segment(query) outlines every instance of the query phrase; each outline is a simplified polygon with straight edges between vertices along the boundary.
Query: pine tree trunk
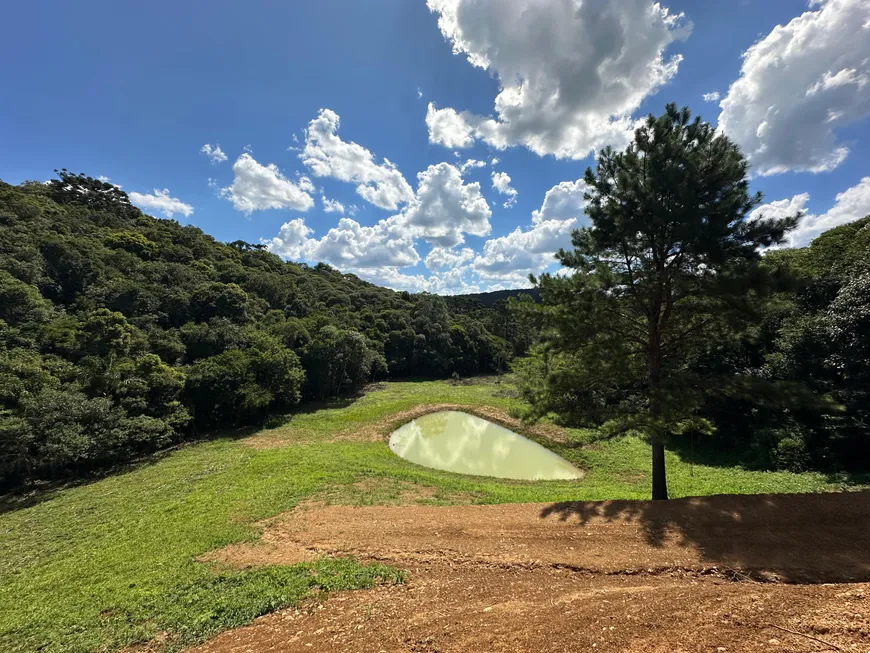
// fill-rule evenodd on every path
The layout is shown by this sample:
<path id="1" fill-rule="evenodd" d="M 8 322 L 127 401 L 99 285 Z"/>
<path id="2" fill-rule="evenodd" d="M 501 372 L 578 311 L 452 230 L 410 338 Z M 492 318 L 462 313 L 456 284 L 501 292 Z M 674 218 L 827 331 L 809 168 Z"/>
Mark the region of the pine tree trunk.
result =
<path id="1" fill-rule="evenodd" d="M 652 500 L 667 500 L 668 496 L 666 480 L 665 451 L 663 438 L 658 421 L 661 415 L 658 393 L 660 380 L 661 360 L 660 335 L 657 324 L 650 327 L 650 342 L 648 354 L 648 369 L 649 407 L 652 423 L 650 437 L 652 452 Z"/>
<path id="2" fill-rule="evenodd" d="M 652 439 L 652 500 L 668 500 L 668 494 L 666 480 L 665 453 L 664 443 L 660 442 L 657 437 Z"/>

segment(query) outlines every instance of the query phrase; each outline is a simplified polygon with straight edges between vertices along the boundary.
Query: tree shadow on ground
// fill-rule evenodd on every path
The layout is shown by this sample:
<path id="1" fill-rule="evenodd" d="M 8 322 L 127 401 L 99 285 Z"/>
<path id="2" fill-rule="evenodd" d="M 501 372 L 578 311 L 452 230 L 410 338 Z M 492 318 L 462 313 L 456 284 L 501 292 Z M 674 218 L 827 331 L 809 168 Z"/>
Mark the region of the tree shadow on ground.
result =
<path id="1" fill-rule="evenodd" d="M 626 528 L 627 538 L 634 533 L 651 547 L 660 548 L 670 546 L 693 547 L 704 564 L 759 579 L 809 583 L 870 581 L 870 492 L 846 492 L 842 493 L 779 495 L 726 495 L 658 501 L 559 502 L 545 507 L 540 514 L 541 518 L 556 517 L 564 521 L 576 521 L 578 526 L 593 530 L 596 524 L 615 524 L 620 521 L 635 528 Z"/>

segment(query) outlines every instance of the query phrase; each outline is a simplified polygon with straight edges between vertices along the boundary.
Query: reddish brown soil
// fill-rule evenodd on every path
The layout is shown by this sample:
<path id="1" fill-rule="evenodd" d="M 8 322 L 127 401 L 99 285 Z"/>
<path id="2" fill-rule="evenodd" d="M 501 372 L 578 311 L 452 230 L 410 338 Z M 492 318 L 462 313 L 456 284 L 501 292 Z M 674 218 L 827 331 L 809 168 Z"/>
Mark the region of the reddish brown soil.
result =
<path id="1" fill-rule="evenodd" d="M 511 651 L 818 651 L 829 650 L 870 652 L 870 493 L 728 497 L 677 500 L 666 503 L 627 502 L 446 507 L 414 506 L 350 508 L 309 506 L 269 523 L 261 543 L 217 551 L 209 558 L 237 565 L 287 563 L 316 556 L 352 554 L 363 559 L 384 560 L 410 571 L 407 584 L 333 595 L 327 600 L 263 617 L 251 626 L 224 633 L 195 650 L 201 653 L 278 651 L 427 653 Z"/>

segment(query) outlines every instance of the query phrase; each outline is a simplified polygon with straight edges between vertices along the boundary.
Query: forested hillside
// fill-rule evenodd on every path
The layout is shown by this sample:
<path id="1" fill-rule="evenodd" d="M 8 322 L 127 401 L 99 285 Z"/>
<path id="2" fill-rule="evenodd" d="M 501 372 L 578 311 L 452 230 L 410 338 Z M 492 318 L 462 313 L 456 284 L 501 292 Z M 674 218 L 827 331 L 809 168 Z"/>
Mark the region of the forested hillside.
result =
<path id="1" fill-rule="evenodd" d="M 761 260 L 766 273 L 777 276 L 784 288 L 768 295 L 748 294 L 742 307 L 744 318 L 735 324 L 723 310 L 712 335 L 690 346 L 680 343 L 686 358 L 670 372 L 680 380 L 670 397 L 696 417 L 682 433 L 670 433 L 668 447 L 686 451 L 692 446 L 709 453 L 714 460 L 754 468 L 792 470 L 867 470 L 870 465 L 870 253 L 870 216 L 826 231 L 805 248 L 770 251 Z M 541 307 L 533 306 L 544 340 L 533 347 L 530 356 L 516 363 L 523 392 L 535 415 L 556 414 L 563 424 L 597 426 L 624 415 L 638 405 L 646 384 L 639 370 L 642 357 L 624 353 L 620 359 L 600 359 L 608 352 L 593 340 L 577 339 L 571 329 L 581 316 L 548 281 Z M 555 314 L 561 314 L 570 340 L 562 344 L 551 330 Z"/>
<path id="2" fill-rule="evenodd" d="M 464 376 L 504 369 L 515 348 L 493 332 L 504 334 L 504 308 L 466 310 L 435 295 L 400 293 L 380 288 L 324 265 L 309 266 L 286 262 L 257 245 L 240 242 L 221 244 L 197 228 L 143 215 L 120 189 L 92 178 L 62 171 L 53 183 L 0 184 L 0 486 L 43 477 L 79 473 L 132 458 L 209 431 L 260 422 L 272 412 L 285 410 L 303 401 L 354 392 L 368 381 L 387 378 Z"/>

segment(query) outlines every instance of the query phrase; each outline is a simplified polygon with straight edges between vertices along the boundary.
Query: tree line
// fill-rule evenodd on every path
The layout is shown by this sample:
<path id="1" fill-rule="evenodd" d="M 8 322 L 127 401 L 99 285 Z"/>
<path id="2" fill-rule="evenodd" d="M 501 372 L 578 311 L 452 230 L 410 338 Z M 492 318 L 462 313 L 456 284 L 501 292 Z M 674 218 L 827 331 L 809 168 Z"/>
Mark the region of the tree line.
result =
<path id="1" fill-rule="evenodd" d="M 312 267 L 282 260 L 259 245 L 242 242 L 220 243 L 196 228 L 142 214 L 120 188 L 85 175 L 61 170 L 51 183 L 28 182 L 15 186 L 0 182 L 0 487 L 38 479 L 80 475 L 221 429 L 258 423 L 305 400 L 321 400 L 357 392 L 367 382 L 389 378 L 466 376 L 503 370 L 517 351 L 503 325 L 510 320 L 504 302 L 497 307 L 448 303 L 439 296 L 393 292 L 321 264 Z"/>

